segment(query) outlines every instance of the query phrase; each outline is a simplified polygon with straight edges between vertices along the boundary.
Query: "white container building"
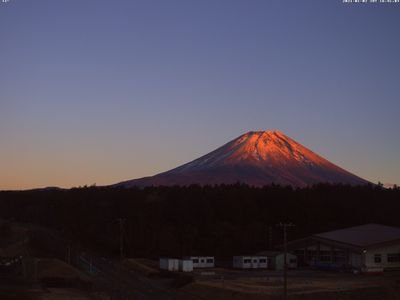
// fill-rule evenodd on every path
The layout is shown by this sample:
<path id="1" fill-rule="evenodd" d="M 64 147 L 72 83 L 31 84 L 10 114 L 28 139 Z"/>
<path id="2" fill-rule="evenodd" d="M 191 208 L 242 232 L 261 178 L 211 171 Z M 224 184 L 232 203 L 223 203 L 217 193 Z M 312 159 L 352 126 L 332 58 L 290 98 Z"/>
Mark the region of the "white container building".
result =
<path id="1" fill-rule="evenodd" d="M 268 257 L 268 267 L 269 269 L 278 270 L 283 270 L 284 268 L 284 253 L 279 251 L 263 251 L 265 252 L 256 253 L 259 255 L 263 255 Z M 286 262 L 288 270 L 289 269 L 296 269 L 297 267 L 297 256 L 293 254 L 288 252 L 286 258 Z"/>
<path id="2" fill-rule="evenodd" d="M 161 270 L 174 271 L 179 271 L 179 260 L 174 258 L 160 258 L 160 268 Z"/>
<path id="3" fill-rule="evenodd" d="M 233 259 L 233 268 L 246 269 L 264 269 L 268 268 L 268 261 L 267 256 L 234 256 Z"/>
<path id="4" fill-rule="evenodd" d="M 191 256 L 193 257 L 189 257 L 185 258 L 188 259 L 192 260 L 193 264 L 193 268 L 214 268 L 215 266 L 215 258 L 211 256 Z"/>
<path id="5" fill-rule="evenodd" d="M 179 262 L 179 271 L 186 272 L 192 272 L 193 270 L 193 261 L 190 259 L 180 259 Z"/>

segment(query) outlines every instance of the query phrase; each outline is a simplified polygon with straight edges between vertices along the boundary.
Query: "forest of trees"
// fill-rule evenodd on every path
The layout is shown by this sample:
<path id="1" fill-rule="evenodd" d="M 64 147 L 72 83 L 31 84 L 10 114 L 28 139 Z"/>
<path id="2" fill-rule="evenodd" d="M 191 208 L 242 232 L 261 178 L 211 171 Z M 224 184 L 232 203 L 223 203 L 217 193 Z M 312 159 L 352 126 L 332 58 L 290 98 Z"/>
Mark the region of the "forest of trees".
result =
<path id="1" fill-rule="evenodd" d="M 214 255 L 218 257 L 247 254 L 273 248 L 281 243 L 281 230 L 276 224 L 280 222 L 293 222 L 296 226 L 290 230 L 289 239 L 299 238 L 312 234 L 367 223 L 377 223 L 395 226 L 400 226 L 400 188 L 387 189 L 374 185 L 359 187 L 321 184 L 309 188 L 299 189 L 276 186 L 257 188 L 237 184 L 224 186 L 154 187 L 142 189 L 127 189 L 94 187 L 74 188 L 69 190 L 53 189 L 0 192 L 0 218 L 13 221 L 37 224 L 56 230 L 60 235 L 76 244 L 80 244 L 103 255 L 119 255 L 120 219 L 123 223 L 123 241 L 126 255 L 130 256 L 155 258 L 161 255 L 175 256 L 194 255 Z"/>

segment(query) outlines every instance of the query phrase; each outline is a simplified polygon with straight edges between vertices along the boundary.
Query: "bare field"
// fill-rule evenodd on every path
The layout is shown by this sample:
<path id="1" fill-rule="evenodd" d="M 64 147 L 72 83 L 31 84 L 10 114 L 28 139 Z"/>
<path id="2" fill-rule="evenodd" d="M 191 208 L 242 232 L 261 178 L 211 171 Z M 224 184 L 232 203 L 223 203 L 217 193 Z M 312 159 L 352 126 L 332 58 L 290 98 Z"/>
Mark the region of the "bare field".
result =
<path id="1" fill-rule="evenodd" d="M 359 275 L 348 273 L 332 272 L 312 270 L 290 270 L 288 274 L 288 293 L 289 299 L 331 299 L 338 300 L 342 299 L 383 300 L 400 300 L 400 272 L 388 272 L 378 275 Z M 231 299 L 244 300 L 273 299 L 281 299 L 283 292 L 283 279 L 282 272 L 267 270 L 241 270 L 226 268 L 215 268 L 211 269 L 198 269 L 193 272 L 194 281 L 178 289 L 199 299 L 216 299 L 220 300 Z M 145 275 L 158 270 L 157 262 L 145 259 L 129 260 L 131 267 Z"/>
<path id="2" fill-rule="evenodd" d="M 53 288 L 51 289 L 47 289 L 44 293 L 42 290 L 42 292 L 39 299 L 42 300 L 89 300 L 93 299 L 91 296 L 84 292 L 80 290 L 74 289 L 67 289 Z"/>
<path id="3" fill-rule="evenodd" d="M 400 272 L 392 272 L 380 275 L 357 275 L 342 273 L 336 273 L 316 271 L 290 271 L 288 279 L 288 292 L 289 298 L 296 299 L 327 299 L 330 297 L 338 297 L 333 299 L 400 299 Z M 185 287 L 186 291 L 207 299 L 255 299 L 280 299 L 283 292 L 283 280 L 280 272 L 268 271 L 242 271 L 216 270 L 205 272 L 196 272 L 194 283 Z M 386 293 L 388 298 L 383 297 Z"/>
<path id="4" fill-rule="evenodd" d="M 158 262 L 155 262 L 157 261 L 141 258 L 137 258 L 133 259 L 127 259 L 124 261 L 124 265 L 131 269 L 136 271 L 146 276 L 149 276 L 154 273 L 159 273 Z"/>

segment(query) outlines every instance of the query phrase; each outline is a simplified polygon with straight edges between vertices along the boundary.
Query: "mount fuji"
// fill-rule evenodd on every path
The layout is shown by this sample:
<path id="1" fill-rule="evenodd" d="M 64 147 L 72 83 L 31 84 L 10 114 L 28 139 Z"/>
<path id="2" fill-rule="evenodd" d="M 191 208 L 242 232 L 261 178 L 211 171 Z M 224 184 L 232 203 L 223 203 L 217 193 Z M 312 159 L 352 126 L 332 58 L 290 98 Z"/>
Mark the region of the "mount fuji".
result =
<path id="1" fill-rule="evenodd" d="M 197 184 L 202 185 L 231 184 L 239 182 L 254 186 L 261 186 L 274 184 L 289 185 L 296 187 L 304 187 L 319 183 L 338 183 L 354 185 L 363 185 L 369 182 L 341 168 L 315 153 L 279 131 L 251 131 L 240 136 L 217 149 L 199 158 L 171 170 L 152 176 L 122 182 L 114 185 L 127 188 L 132 187 L 184 185 Z"/>

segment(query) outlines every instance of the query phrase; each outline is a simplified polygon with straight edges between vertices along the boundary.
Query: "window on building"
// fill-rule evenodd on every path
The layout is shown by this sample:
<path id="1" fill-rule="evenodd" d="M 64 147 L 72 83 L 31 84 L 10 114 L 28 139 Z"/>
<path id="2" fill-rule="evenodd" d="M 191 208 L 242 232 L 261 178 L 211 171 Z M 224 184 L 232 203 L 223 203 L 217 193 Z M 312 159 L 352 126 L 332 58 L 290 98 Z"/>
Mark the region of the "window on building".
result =
<path id="1" fill-rule="evenodd" d="M 377 263 L 381 263 L 382 262 L 382 258 L 381 254 L 375 254 L 374 257 L 374 262 Z"/>
<path id="2" fill-rule="evenodd" d="M 251 259 L 244 259 L 244 263 L 251 263 Z"/>
<path id="3" fill-rule="evenodd" d="M 335 262 L 340 263 L 344 263 L 346 260 L 346 253 L 343 251 L 339 250 L 335 250 L 334 252 L 333 250 L 333 254 L 332 261 Z"/>
<path id="4" fill-rule="evenodd" d="M 197 259 L 193 259 L 193 263 L 199 263 L 199 260 Z"/>
<path id="5" fill-rule="evenodd" d="M 387 259 L 388 263 L 399 263 L 400 261 L 400 253 L 390 253 L 388 254 L 387 255 Z"/>
<path id="6" fill-rule="evenodd" d="M 215 261 L 212 259 L 207 259 L 207 263 L 213 263 Z"/>
<path id="7" fill-rule="evenodd" d="M 205 260 L 204 259 L 200 259 L 201 264 L 202 263 L 205 263 Z"/>
<path id="8" fill-rule="evenodd" d="M 257 259 L 253 259 L 253 263 L 258 263 L 258 260 Z"/>
<path id="9" fill-rule="evenodd" d="M 262 263 L 266 263 L 266 259 L 260 259 L 259 262 Z"/>
<path id="10" fill-rule="evenodd" d="M 346 257 L 344 256 L 334 256 L 333 259 L 334 262 L 340 262 L 342 263 L 346 261 Z"/>
<path id="11" fill-rule="evenodd" d="M 331 261 L 331 251 L 322 251 L 322 249 L 319 253 L 320 255 L 319 260 L 322 262 L 327 262 Z"/>
<path id="12" fill-rule="evenodd" d="M 293 264 L 297 262 L 297 259 L 295 258 L 291 258 L 289 261 L 289 263 Z"/>
<path id="13" fill-rule="evenodd" d="M 329 256 L 320 256 L 320 261 L 323 262 L 330 262 L 331 261 L 331 257 Z"/>

